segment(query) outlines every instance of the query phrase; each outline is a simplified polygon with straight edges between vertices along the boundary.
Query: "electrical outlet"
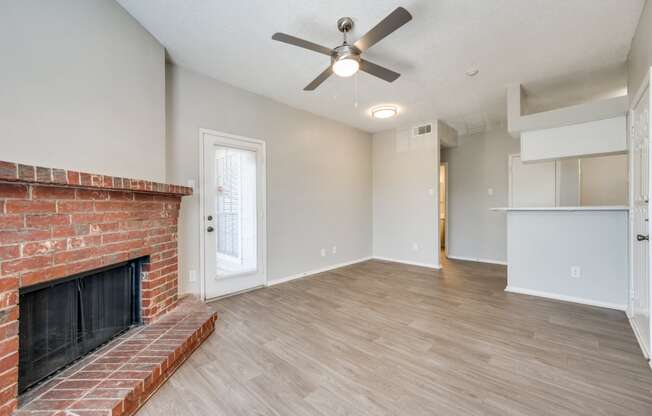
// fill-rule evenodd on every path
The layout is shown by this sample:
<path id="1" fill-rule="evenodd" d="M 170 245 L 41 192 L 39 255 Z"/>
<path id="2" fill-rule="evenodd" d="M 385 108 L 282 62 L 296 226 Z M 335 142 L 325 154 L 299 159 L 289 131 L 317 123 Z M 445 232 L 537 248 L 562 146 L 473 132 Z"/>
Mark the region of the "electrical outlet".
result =
<path id="1" fill-rule="evenodd" d="M 326 255 L 326 250 L 325 248 L 321 248 L 320 253 L 322 257 L 325 257 Z"/>
<path id="2" fill-rule="evenodd" d="M 581 276 L 581 267 L 579 266 L 572 266 L 571 269 L 571 277 L 576 278 L 580 278 Z"/>
<path id="3" fill-rule="evenodd" d="M 188 281 L 191 282 L 196 282 L 197 280 L 197 275 L 195 270 L 190 270 L 189 273 Z"/>
<path id="4" fill-rule="evenodd" d="M 337 252 L 337 248 L 336 246 L 332 246 L 332 254 L 336 254 Z"/>
<path id="5" fill-rule="evenodd" d="M 419 250 L 419 246 L 418 243 L 414 242 L 412 244 L 412 249 L 413 251 L 417 251 Z"/>
<path id="6" fill-rule="evenodd" d="M 488 196 L 492 196 L 494 195 L 494 191 L 493 188 L 488 188 L 487 192 Z"/>
<path id="7" fill-rule="evenodd" d="M 428 190 L 428 194 L 431 196 L 435 195 L 434 194 L 434 190 L 433 188 L 429 188 Z"/>

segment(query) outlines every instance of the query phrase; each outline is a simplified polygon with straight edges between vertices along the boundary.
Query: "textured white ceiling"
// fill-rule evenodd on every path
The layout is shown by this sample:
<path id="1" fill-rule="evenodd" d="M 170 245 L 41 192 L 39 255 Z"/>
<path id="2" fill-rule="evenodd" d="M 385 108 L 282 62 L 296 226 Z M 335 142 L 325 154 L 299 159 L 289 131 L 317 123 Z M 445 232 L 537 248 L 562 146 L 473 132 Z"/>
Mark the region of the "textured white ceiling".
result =
<path id="1" fill-rule="evenodd" d="M 406 0 L 400 3 L 394 0 L 242 0 L 235 1 L 117 0 L 165 46 L 172 61 L 238 87 L 311 112 L 372 132 L 437 118 L 448 121 L 460 131 L 503 122 L 505 111 L 505 85 L 516 82 L 541 86 L 548 78 L 562 84 L 567 74 L 572 82 L 582 73 L 598 73 L 605 67 L 607 77 L 625 62 L 644 0 Z M 279 30 L 332 48 L 342 41 L 335 24 L 339 17 L 351 16 L 356 24 L 351 38 L 355 40 L 400 4 L 409 11 L 415 19 L 365 53 L 365 58 L 401 73 L 401 78 L 390 84 L 363 73 L 357 76 L 357 109 L 355 103 L 355 79 L 331 77 L 314 92 L 303 92 L 303 88 L 329 64 L 329 57 L 270 40 L 271 35 Z M 395 103 L 401 107 L 400 116 L 389 120 L 372 120 L 368 113 L 369 108 L 380 103 Z M 466 77 L 465 70 L 476 66 L 481 72 L 474 78 Z M 622 71 L 613 77 L 623 80 Z M 604 86 L 619 82 L 605 81 Z"/>

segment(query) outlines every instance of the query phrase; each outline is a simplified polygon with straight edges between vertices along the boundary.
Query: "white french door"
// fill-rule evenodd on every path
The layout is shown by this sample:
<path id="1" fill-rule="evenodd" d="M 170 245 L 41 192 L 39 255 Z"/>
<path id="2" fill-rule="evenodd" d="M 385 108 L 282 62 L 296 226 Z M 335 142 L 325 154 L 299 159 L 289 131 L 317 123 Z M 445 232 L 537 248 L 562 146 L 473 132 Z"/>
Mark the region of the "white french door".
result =
<path id="1" fill-rule="evenodd" d="M 208 299 L 227 295 L 263 286 L 266 282 L 266 251 L 265 190 L 265 142 L 210 131 L 202 129 L 201 134 L 203 148 L 202 197 L 202 216 L 204 297 Z"/>
<path id="2" fill-rule="evenodd" d="M 638 96 L 630 113 L 630 154 L 632 183 L 631 188 L 630 218 L 631 222 L 632 254 L 629 314 L 633 328 L 645 354 L 650 357 L 650 339 L 651 335 L 650 318 L 650 298 L 651 294 L 650 275 L 649 211 L 650 163 L 649 154 L 650 132 L 650 93 L 648 84 Z"/>

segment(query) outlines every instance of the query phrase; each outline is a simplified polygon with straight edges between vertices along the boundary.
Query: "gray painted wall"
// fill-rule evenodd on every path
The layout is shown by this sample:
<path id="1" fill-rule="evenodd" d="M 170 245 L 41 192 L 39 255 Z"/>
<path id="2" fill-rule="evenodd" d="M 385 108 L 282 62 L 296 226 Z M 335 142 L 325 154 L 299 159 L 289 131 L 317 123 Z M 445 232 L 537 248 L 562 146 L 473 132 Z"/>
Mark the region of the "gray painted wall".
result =
<path id="1" fill-rule="evenodd" d="M 199 128 L 205 128 L 267 141 L 268 279 L 273 280 L 371 256 L 372 241 L 371 204 L 371 136 L 358 130 L 239 89 L 179 67 L 167 65 L 167 165 L 168 181 L 184 184 L 190 179 L 198 183 Z M 197 193 L 183 201 L 179 234 L 181 291 L 199 293 L 199 283 L 188 283 L 188 270 L 199 270 L 199 197 Z M 320 248 L 327 248 L 327 257 L 321 257 Z M 337 254 L 332 254 L 330 248 L 337 245 Z"/>
<path id="2" fill-rule="evenodd" d="M 652 1 L 647 0 L 640 18 L 638 26 L 631 44 L 631 48 L 628 59 L 628 92 L 631 99 L 637 92 L 647 72 L 652 65 Z"/>
<path id="3" fill-rule="evenodd" d="M 472 135 L 460 136 L 458 147 L 443 149 L 441 160 L 449 163 L 449 221 L 448 252 L 449 256 L 502 262 L 506 261 L 506 219 L 504 213 L 488 211 L 493 207 L 506 207 L 508 203 L 508 155 L 520 152 L 519 141 L 512 138 L 506 130 L 502 129 Z M 488 195 L 488 188 L 493 189 L 493 196 Z"/>
<path id="4" fill-rule="evenodd" d="M 161 181 L 165 179 L 165 72 L 163 47 L 114 1 L 98 0 L 38 1 L 34 0 L 3 1 L 0 16 L 0 54 L 2 58 L 0 83 L 0 159 L 37 165 Z"/>
<path id="5" fill-rule="evenodd" d="M 628 205 L 628 154 L 581 159 L 581 206 L 589 206 Z"/>
<path id="6" fill-rule="evenodd" d="M 438 210 L 439 157 L 438 142 L 435 133 L 425 138 L 411 139 L 408 129 L 386 131 L 374 135 L 373 140 L 373 253 L 375 257 L 435 267 L 439 267 Z"/>

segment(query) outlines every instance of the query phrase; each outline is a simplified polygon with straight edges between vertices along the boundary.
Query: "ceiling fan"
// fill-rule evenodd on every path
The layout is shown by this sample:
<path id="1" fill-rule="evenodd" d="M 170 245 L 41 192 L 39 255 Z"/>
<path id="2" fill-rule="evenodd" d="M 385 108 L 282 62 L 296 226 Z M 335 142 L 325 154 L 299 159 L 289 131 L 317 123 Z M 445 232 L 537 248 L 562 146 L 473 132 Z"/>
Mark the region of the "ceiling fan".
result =
<path id="1" fill-rule="evenodd" d="M 348 44 L 347 35 L 353 28 L 353 20 L 349 17 L 342 17 L 337 22 L 338 30 L 343 33 L 343 44 L 332 49 L 283 33 L 275 33 L 271 39 L 311 50 L 331 57 L 331 65 L 326 69 L 304 88 L 305 91 L 313 91 L 333 73 L 342 77 L 348 77 L 354 75 L 357 71 L 361 70 L 388 82 L 392 82 L 398 78 L 400 74 L 361 58 L 362 53 L 381 40 L 411 20 L 412 16 L 405 8 L 398 7 L 353 44 Z"/>

